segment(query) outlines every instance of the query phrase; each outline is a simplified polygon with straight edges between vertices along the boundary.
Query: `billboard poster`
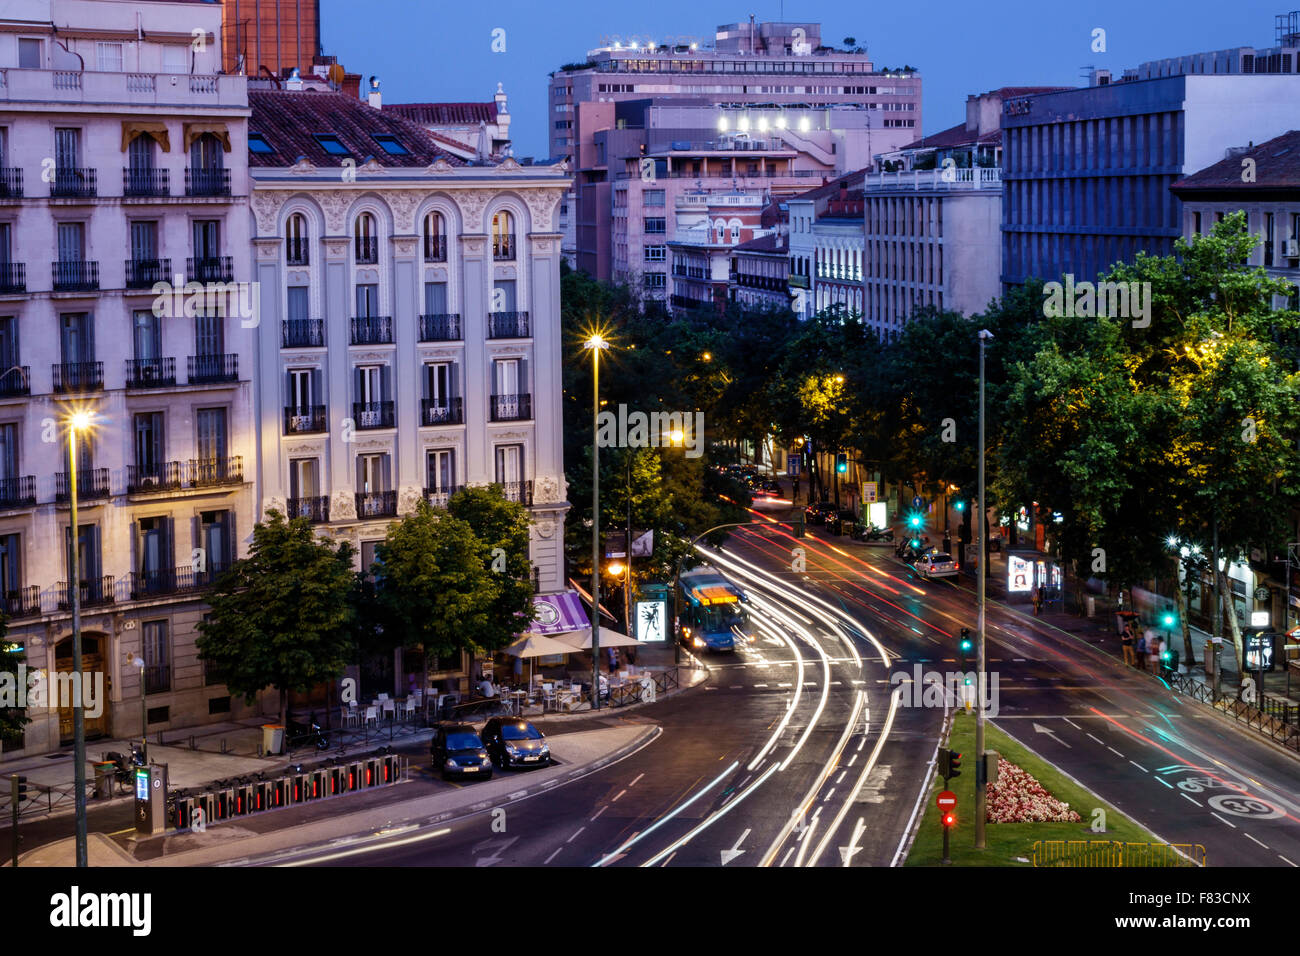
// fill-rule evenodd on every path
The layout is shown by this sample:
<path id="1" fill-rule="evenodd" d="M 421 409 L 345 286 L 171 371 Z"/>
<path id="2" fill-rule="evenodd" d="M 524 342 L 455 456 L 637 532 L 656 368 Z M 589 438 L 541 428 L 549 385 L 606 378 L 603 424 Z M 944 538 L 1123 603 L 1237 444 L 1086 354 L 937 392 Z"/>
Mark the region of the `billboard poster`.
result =
<path id="1" fill-rule="evenodd" d="M 666 641 L 666 602 L 662 600 L 642 600 L 636 602 L 636 639 L 643 643 L 662 643 Z"/>
<path id="2" fill-rule="evenodd" d="M 1008 592 L 1030 592 L 1033 587 L 1033 562 L 1008 554 L 1007 585 Z"/>

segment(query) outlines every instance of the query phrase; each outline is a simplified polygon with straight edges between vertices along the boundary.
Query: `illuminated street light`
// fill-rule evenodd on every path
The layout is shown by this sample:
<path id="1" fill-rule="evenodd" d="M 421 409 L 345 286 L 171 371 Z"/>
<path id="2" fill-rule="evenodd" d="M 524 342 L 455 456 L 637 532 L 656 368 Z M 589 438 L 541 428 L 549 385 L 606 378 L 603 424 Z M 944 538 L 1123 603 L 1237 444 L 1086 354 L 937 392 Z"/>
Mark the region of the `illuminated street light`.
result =
<path id="1" fill-rule="evenodd" d="M 86 409 L 72 411 L 67 420 L 68 430 L 70 471 L 69 476 L 70 523 L 69 584 L 71 595 L 74 689 L 73 714 L 74 750 L 75 855 L 77 867 L 88 867 L 88 847 L 85 786 L 85 734 L 82 683 L 82 659 L 80 574 L 77 537 L 78 521 L 77 445 L 79 437 L 92 429 L 92 416 Z"/>
<path id="2" fill-rule="evenodd" d="M 592 448 L 593 472 L 592 557 L 593 561 L 591 623 L 592 636 L 593 676 L 591 692 L 592 710 L 598 710 L 600 701 L 599 684 L 600 657 L 599 640 L 600 535 L 599 484 L 599 363 L 601 352 L 610 348 L 608 341 L 598 332 L 593 332 L 584 343 L 584 349 L 591 351 L 593 363 L 593 443 Z"/>

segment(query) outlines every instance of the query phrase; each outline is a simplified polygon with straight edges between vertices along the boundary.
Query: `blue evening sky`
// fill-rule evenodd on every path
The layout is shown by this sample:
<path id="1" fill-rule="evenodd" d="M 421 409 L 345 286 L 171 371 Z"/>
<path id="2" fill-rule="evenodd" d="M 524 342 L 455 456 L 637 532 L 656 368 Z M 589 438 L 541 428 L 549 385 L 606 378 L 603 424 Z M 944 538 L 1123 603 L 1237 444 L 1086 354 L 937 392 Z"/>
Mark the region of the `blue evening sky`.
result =
<path id="1" fill-rule="evenodd" d="M 1081 68 L 1088 65 L 1119 71 L 1147 60 L 1243 45 L 1266 47 L 1274 44 L 1274 15 L 1293 5 L 1284 0 L 1185 1 L 1103 0 L 1075 4 L 1040 0 L 996 0 L 870 3 L 854 0 L 727 2 L 723 0 L 647 0 L 637 3 L 597 0 L 458 2 L 410 0 L 321 0 L 322 46 L 353 73 L 379 76 L 386 101 L 488 101 L 501 81 L 510 97 L 516 157 L 541 156 L 547 153 L 546 75 L 566 62 L 582 61 L 603 36 L 636 37 L 697 36 L 710 41 L 718 24 L 760 19 L 822 22 L 824 42 L 838 46 L 849 35 L 866 48 L 877 66 L 914 65 L 923 75 L 923 125 L 926 135 L 963 121 L 966 95 L 1008 85 L 1079 85 Z M 1105 28 L 1106 53 L 1091 52 L 1093 29 Z M 495 28 L 505 29 L 505 53 L 492 53 L 492 35 Z"/>

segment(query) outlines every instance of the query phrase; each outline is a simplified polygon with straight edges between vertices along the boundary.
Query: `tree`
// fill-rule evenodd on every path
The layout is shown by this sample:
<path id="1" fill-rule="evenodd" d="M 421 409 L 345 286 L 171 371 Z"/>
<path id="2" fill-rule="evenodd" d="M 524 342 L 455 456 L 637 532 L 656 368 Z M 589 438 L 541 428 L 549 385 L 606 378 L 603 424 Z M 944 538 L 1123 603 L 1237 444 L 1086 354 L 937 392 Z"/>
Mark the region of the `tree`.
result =
<path id="1" fill-rule="evenodd" d="M 269 509 L 263 522 L 255 526 L 249 556 L 238 560 L 219 577 L 209 598 L 211 614 L 198 625 L 201 633 L 195 642 L 201 659 L 213 666 L 229 689 L 251 703 L 259 692 L 270 686 L 278 690 L 280 723 L 286 723 L 289 691 L 303 692 L 342 675 L 353 646 L 353 609 L 350 599 L 356 583 L 352 565 L 355 550 L 345 541 L 335 547 L 317 537 L 305 517 L 286 522 L 280 511 Z"/>
<path id="2" fill-rule="evenodd" d="M 25 654 L 22 646 L 7 641 L 8 623 L 7 616 L 0 614 L 0 682 L 0 686 L 11 683 L 15 695 L 25 693 L 27 689 L 20 677 L 19 665 L 25 662 Z M 25 708 L 17 708 L 15 699 L 15 706 L 0 706 L 0 745 L 19 745 L 23 737 L 23 727 L 32 720 L 25 714 Z"/>
<path id="3" fill-rule="evenodd" d="M 492 572 L 486 619 L 479 631 L 464 631 L 461 635 L 465 648 L 477 654 L 494 651 L 513 642 L 533 618 L 533 587 L 530 554 L 530 517 L 526 506 L 505 498 L 499 485 L 468 487 L 453 495 L 448 504 L 448 513 L 468 525 L 486 553 L 485 558 Z"/>

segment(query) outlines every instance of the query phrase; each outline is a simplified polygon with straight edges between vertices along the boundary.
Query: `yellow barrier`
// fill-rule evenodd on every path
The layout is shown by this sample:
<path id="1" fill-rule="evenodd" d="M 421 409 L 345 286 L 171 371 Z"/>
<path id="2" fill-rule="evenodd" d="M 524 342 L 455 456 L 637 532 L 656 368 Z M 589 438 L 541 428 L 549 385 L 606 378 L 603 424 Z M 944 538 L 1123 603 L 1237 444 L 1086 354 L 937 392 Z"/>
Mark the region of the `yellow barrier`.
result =
<path id="1" fill-rule="evenodd" d="M 1201 844 L 1128 843 L 1115 841 L 1036 841 L 1032 849 L 1032 862 L 1035 867 L 1088 867 L 1093 868 L 1116 867 L 1139 868 L 1189 867 L 1206 865 L 1206 850 Z"/>

